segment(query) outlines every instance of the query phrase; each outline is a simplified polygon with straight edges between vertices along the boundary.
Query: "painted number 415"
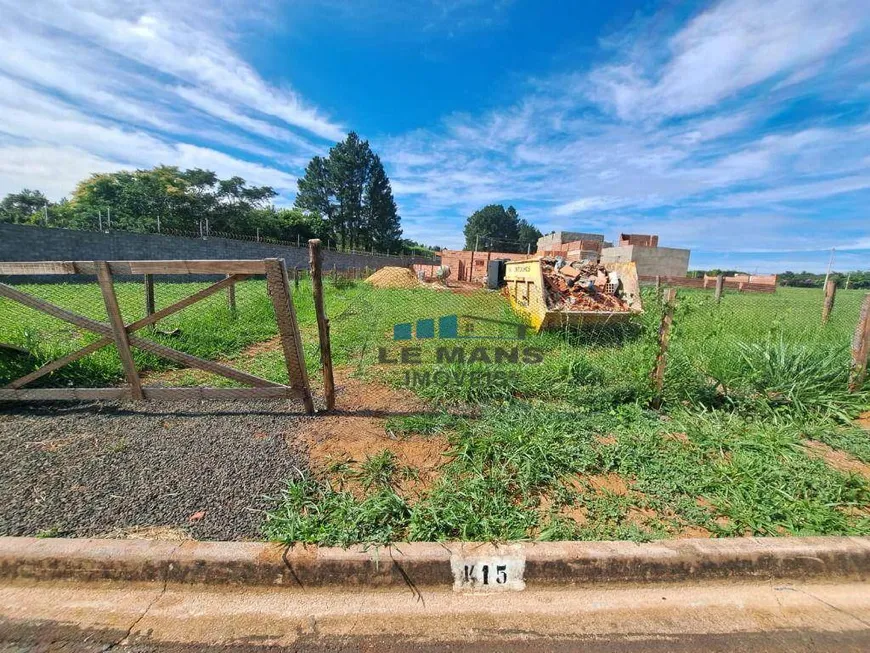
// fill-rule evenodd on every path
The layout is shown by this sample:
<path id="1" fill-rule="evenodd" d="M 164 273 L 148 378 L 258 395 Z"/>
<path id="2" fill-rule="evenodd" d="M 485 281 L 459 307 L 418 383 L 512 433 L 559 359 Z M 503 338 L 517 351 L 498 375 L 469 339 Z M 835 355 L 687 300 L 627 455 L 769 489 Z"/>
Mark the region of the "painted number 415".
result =
<path id="1" fill-rule="evenodd" d="M 477 585 L 482 586 L 488 586 L 492 584 L 499 585 L 503 585 L 507 583 L 508 577 L 506 564 L 497 564 L 493 565 L 485 563 L 480 564 L 468 564 L 464 565 L 464 584 L 473 586 Z"/>
<path id="2" fill-rule="evenodd" d="M 520 555 L 504 555 L 491 558 L 473 557 L 466 557 L 459 555 L 454 555 L 451 560 L 451 567 L 454 580 L 454 589 L 458 591 L 467 590 L 473 590 L 489 592 L 504 590 L 525 590 L 524 576 L 525 558 Z"/>

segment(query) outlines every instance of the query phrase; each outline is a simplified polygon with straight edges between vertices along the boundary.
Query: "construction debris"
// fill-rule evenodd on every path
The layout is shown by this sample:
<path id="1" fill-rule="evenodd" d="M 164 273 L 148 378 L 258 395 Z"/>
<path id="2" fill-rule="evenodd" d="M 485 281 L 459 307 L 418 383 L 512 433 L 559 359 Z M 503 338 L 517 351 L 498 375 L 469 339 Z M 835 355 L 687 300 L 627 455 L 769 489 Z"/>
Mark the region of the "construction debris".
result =
<path id="1" fill-rule="evenodd" d="M 551 310 L 574 311 L 630 312 L 631 308 L 625 299 L 621 280 L 616 272 L 608 272 L 605 267 L 593 261 L 575 261 L 568 263 L 561 257 L 543 257 L 540 262 L 545 288 L 547 305 Z"/>

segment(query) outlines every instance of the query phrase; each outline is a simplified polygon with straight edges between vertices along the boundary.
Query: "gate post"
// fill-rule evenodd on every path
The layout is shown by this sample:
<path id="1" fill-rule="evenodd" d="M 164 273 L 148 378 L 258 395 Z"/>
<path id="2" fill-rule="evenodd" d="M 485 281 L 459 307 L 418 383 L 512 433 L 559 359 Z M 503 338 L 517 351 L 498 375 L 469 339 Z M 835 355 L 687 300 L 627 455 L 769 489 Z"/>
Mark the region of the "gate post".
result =
<path id="1" fill-rule="evenodd" d="M 301 339 L 289 285 L 289 281 L 284 259 L 265 259 L 267 287 L 273 306 L 291 387 L 300 393 L 307 413 L 314 414 L 314 408 Z"/>
<path id="2" fill-rule="evenodd" d="M 323 298 L 320 239 L 310 239 L 309 244 L 309 261 L 311 273 L 315 310 L 317 319 L 321 361 L 323 371 L 324 389 L 327 405 L 327 410 L 335 410 L 335 393 L 329 329 L 329 322 L 326 316 Z"/>

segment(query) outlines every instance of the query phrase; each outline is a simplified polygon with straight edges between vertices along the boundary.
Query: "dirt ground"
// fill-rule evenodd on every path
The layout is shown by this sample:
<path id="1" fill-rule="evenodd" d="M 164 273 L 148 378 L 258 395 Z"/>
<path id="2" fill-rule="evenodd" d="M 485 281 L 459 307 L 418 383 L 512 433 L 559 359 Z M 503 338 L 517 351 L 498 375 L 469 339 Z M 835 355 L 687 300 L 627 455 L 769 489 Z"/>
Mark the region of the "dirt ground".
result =
<path id="1" fill-rule="evenodd" d="M 335 374 L 336 392 L 336 412 L 302 424 L 292 436 L 303 446 L 308 456 L 309 468 L 316 474 L 327 477 L 329 468 L 337 463 L 361 463 L 385 450 L 389 450 L 395 455 L 398 464 L 416 470 L 418 476 L 403 481 L 399 489 L 406 497 L 418 495 L 437 478 L 437 471 L 444 461 L 443 453 L 449 448 L 445 437 L 439 436 L 420 436 L 398 437 L 385 430 L 386 417 L 402 414 L 418 414 L 428 409 L 413 393 L 391 388 L 381 384 L 365 383 L 353 378 L 349 370 L 337 370 Z"/>

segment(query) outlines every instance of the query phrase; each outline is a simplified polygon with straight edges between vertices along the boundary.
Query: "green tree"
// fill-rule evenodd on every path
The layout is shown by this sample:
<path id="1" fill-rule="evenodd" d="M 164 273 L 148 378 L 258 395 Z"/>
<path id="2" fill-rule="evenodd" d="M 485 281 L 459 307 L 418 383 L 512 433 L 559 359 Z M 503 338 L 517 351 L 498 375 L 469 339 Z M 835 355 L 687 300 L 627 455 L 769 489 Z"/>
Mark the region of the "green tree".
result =
<path id="1" fill-rule="evenodd" d="M 38 219 L 42 220 L 42 210 L 50 203 L 42 192 L 25 188 L 18 193 L 7 194 L 0 203 L 0 221 L 4 222 L 21 223 L 31 222 L 31 218 L 35 213 L 40 212 Z"/>
<path id="2" fill-rule="evenodd" d="M 518 227 L 518 239 L 519 243 L 517 252 L 529 252 L 534 253 L 537 248 L 537 241 L 543 234 L 535 226 L 523 219 L 520 219 Z"/>
<path id="3" fill-rule="evenodd" d="M 476 248 L 510 252 L 526 251 L 526 244 L 533 234 L 537 234 L 535 243 L 541 232 L 525 221 L 521 221 L 515 208 L 511 205 L 507 209 L 500 205 L 488 205 L 473 213 L 467 220 L 464 233 L 466 239 L 465 250 Z M 527 240 L 520 242 L 521 228 L 524 224 L 523 234 Z"/>
<path id="4" fill-rule="evenodd" d="M 295 202 L 297 208 L 320 215 L 331 225 L 335 208 L 332 186 L 330 180 L 327 160 L 319 156 L 314 156 L 306 168 L 304 176 L 297 181 L 298 190 Z"/>
<path id="5" fill-rule="evenodd" d="M 363 227 L 366 236 L 363 245 L 385 251 L 391 250 L 400 240 L 402 232 L 396 204 L 392 194 L 391 185 L 378 155 L 374 154 L 371 158 L 369 179 L 365 191 L 363 202 Z"/>
<path id="6" fill-rule="evenodd" d="M 304 176 L 298 182 L 298 191 L 295 207 L 323 216 L 332 233 L 344 248 L 375 248 L 388 251 L 399 245 L 401 234 L 400 221 L 389 181 L 379 157 L 373 153 L 368 142 L 360 139 L 356 132 L 350 132 L 346 139 L 332 147 L 327 158 L 315 157 L 309 162 Z"/>

